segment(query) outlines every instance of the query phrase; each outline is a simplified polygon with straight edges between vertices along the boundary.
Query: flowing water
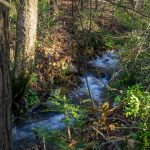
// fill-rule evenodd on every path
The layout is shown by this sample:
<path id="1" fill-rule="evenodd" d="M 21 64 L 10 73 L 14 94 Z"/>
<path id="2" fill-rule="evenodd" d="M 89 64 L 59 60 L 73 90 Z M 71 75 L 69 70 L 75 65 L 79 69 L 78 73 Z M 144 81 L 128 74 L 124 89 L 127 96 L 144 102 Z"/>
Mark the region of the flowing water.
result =
<path id="1" fill-rule="evenodd" d="M 76 88 L 72 90 L 68 89 L 69 93 L 70 93 L 69 98 L 72 99 L 77 98 L 75 99 L 87 98 L 91 98 L 92 100 L 96 100 L 102 103 L 103 101 L 103 92 L 105 87 L 109 82 L 113 74 L 117 71 L 118 65 L 118 57 L 115 53 L 114 51 L 109 51 L 101 57 L 97 57 L 97 58 L 89 62 L 88 64 L 91 69 L 83 76 L 79 77 L 80 81 L 81 81 L 77 88 Z M 64 128 L 65 126 L 62 120 L 65 116 L 63 114 L 51 113 L 39 113 L 37 118 L 29 118 L 25 121 L 19 125 L 13 128 L 13 149 L 16 150 L 26 149 L 32 146 L 33 143 L 35 139 L 33 131 L 34 128 L 45 128 L 48 130 L 55 130 Z M 96 73 L 95 71 L 91 70 L 96 70 Z"/>

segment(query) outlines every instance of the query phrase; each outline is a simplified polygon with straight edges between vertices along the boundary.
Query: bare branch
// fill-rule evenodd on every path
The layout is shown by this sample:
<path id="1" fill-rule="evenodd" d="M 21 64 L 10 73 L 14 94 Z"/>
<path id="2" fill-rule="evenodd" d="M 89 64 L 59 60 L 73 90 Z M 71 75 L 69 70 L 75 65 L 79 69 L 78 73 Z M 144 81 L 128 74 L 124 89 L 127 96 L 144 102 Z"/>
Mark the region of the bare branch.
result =
<path id="1" fill-rule="evenodd" d="M 109 3 L 118 7 L 122 7 L 121 8 L 130 10 L 136 13 L 136 14 L 140 14 L 138 15 L 145 17 L 146 18 L 150 18 L 150 16 L 148 16 L 138 11 L 127 6 L 121 5 L 122 4 L 117 4 L 117 3 L 110 0 L 105 0 L 106 2 L 110 2 Z"/>

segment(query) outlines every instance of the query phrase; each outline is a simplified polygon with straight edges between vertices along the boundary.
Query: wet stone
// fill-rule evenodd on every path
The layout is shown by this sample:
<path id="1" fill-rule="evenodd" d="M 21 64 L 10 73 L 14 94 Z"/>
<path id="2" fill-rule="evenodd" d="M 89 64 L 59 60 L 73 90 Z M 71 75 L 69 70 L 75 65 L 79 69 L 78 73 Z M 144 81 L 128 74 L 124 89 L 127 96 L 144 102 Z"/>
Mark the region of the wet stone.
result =
<path id="1" fill-rule="evenodd" d="M 107 76 L 103 73 L 101 73 L 100 76 L 101 78 L 105 78 Z"/>
<path id="2" fill-rule="evenodd" d="M 102 62 L 108 62 L 109 60 L 110 59 L 106 59 Z"/>

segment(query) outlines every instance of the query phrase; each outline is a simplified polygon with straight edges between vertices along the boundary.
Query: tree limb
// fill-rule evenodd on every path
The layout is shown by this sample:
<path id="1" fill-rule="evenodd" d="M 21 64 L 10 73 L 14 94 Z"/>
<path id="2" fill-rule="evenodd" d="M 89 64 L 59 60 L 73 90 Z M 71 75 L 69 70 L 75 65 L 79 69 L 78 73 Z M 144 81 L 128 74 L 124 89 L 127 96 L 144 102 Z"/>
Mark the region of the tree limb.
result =
<path id="1" fill-rule="evenodd" d="M 105 0 L 105 1 L 110 3 L 111 4 L 116 6 L 119 7 L 130 10 L 136 13 L 136 14 L 140 14 L 138 15 L 142 16 L 146 18 L 150 18 L 150 16 L 148 16 L 138 11 L 127 6 L 121 5 L 111 1 L 112 0 Z"/>

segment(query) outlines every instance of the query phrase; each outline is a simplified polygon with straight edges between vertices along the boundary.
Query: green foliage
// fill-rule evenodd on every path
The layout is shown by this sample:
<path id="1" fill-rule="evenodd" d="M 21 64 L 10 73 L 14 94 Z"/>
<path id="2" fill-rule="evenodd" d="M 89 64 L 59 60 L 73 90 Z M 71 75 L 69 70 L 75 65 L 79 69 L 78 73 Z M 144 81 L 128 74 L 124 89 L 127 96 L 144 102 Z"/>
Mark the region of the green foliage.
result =
<path id="1" fill-rule="evenodd" d="M 138 150 L 142 149 L 145 150 L 150 147 L 149 139 L 150 139 L 150 101 L 150 92 L 144 90 L 144 88 L 140 85 L 137 84 L 130 87 L 129 86 L 127 90 L 125 89 L 124 89 L 122 94 L 119 94 L 115 99 L 117 104 L 121 102 L 123 105 L 123 111 L 128 120 L 130 117 L 133 122 L 134 119 L 134 126 L 138 127 L 137 128 L 137 130 L 133 132 L 132 130 L 131 134 L 133 135 L 133 139 L 139 141 L 136 146 L 136 147 Z"/>
<path id="2" fill-rule="evenodd" d="M 103 38 L 103 42 L 104 46 L 108 49 L 112 49 L 114 45 L 114 40 L 112 39 L 112 35 L 108 32 L 110 31 L 103 31 L 102 30 L 101 35 Z"/>
<path id="3" fill-rule="evenodd" d="M 38 74 L 36 73 L 32 73 L 30 77 L 30 85 L 31 85 L 37 82 L 38 80 Z"/>
<path id="4" fill-rule="evenodd" d="M 126 12 L 122 9 L 120 8 L 116 8 L 115 14 L 114 14 L 118 20 L 118 21 L 122 27 L 123 28 L 128 31 L 133 31 L 131 30 L 139 29 L 143 27 L 144 23 L 139 17 L 134 17 L 137 16 L 133 13 Z"/>
<path id="5" fill-rule="evenodd" d="M 46 130 L 48 129 L 40 128 L 36 128 L 34 129 L 33 130 L 33 131 L 35 135 L 35 136 L 40 137 L 43 142 L 46 143 L 47 146 L 50 145 L 56 149 L 60 149 L 67 150 L 69 149 L 68 146 L 67 136 L 66 138 L 65 135 L 63 131 L 59 130 L 51 131 Z"/>
<path id="6" fill-rule="evenodd" d="M 122 100 L 125 104 L 124 110 L 127 118 L 129 116 L 134 117 L 139 117 L 139 118 L 144 120 L 148 119 L 150 111 L 150 93 L 148 92 L 143 92 L 143 88 L 142 87 L 138 85 L 135 85 L 129 88 L 128 89 L 124 94 L 123 97 L 116 98 L 117 101 L 121 101 Z"/>
<path id="7" fill-rule="evenodd" d="M 15 24 L 17 21 L 17 15 L 16 11 L 17 13 L 16 6 L 14 5 L 12 5 L 12 9 L 10 9 L 10 13 L 9 17 L 11 24 L 15 25 Z M 13 26 L 14 28 L 16 27 L 14 26 Z"/>
<path id="8" fill-rule="evenodd" d="M 123 69 L 118 80 L 114 85 L 117 85 L 118 88 L 121 88 L 126 89 L 127 87 L 137 83 L 137 84 L 141 84 L 145 89 L 148 88 L 150 81 L 150 68 L 149 70 L 150 63 L 149 58 L 150 60 L 150 52 L 149 50 L 141 52 L 138 54 L 133 51 L 133 52 L 128 51 L 124 50 L 127 51 L 123 54 L 122 55 L 124 56 L 122 56 L 124 60 L 123 59 L 122 65 L 121 63 Z"/>
<path id="9" fill-rule="evenodd" d="M 28 109 L 37 104 L 40 102 L 39 97 L 37 91 L 32 88 L 32 86 L 34 83 L 35 85 L 38 79 L 38 74 L 34 73 L 32 73 L 30 77 L 30 78 L 29 82 L 27 86 L 28 86 L 28 90 L 27 88 L 24 98 L 25 97 L 26 106 Z"/>
<path id="10" fill-rule="evenodd" d="M 37 92 L 32 89 L 28 89 L 25 95 L 25 100 L 27 109 L 28 108 L 30 108 L 35 105 L 39 103 L 39 97 L 37 93 Z"/>
<path id="11" fill-rule="evenodd" d="M 72 104 L 70 100 L 66 98 L 65 94 L 64 96 L 61 96 L 60 91 L 61 90 L 56 90 L 54 94 L 54 98 L 53 99 L 51 98 L 49 99 L 56 108 L 56 110 L 64 114 L 65 116 L 64 122 L 67 126 L 69 124 L 72 119 L 77 123 L 77 122 L 79 123 L 83 122 L 81 121 L 85 112 L 83 112 L 82 108 L 78 105 Z"/>
<path id="12" fill-rule="evenodd" d="M 146 149 L 150 147 L 149 142 L 148 142 L 150 138 L 150 121 L 149 123 L 150 117 L 150 91 L 149 87 L 150 79 L 150 68 L 149 70 L 150 62 L 150 53 L 149 48 L 147 48 L 149 41 L 147 32 L 144 36 L 144 32 L 140 32 L 134 31 L 131 35 L 126 44 L 124 44 L 124 50 L 120 53 L 122 57 L 121 68 L 122 66 L 122 71 L 119 78 L 118 79 L 113 85 L 113 86 L 122 90 L 122 94 L 119 94 L 117 98 L 116 99 L 117 102 L 122 102 L 124 105 L 124 113 L 126 117 L 131 118 L 135 121 L 135 125 L 139 128 L 136 132 L 132 132 L 133 136 L 134 139 L 140 142 L 136 147 L 138 149 Z"/>
<path id="13" fill-rule="evenodd" d="M 149 86 L 150 80 L 150 71 L 149 67 L 150 65 L 150 61 L 149 40 L 149 24 L 146 19 L 142 19 L 136 16 L 132 16 L 127 13 L 123 13 L 118 9 L 115 14 L 120 24 L 127 32 L 120 38 L 115 39 L 114 44 L 122 50 L 119 53 L 121 57 L 121 61 L 120 65 L 121 71 L 117 80 L 110 84 L 116 89 L 118 89 L 119 93 L 115 92 L 108 92 L 110 96 L 114 98 L 117 104 L 121 104 L 123 108 L 123 113 L 127 118 L 125 119 L 132 121 L 132 125 L 130 126 L 134 126 L 138 129 L 134 131 L 132 129 L 130 132 L 133 136 L 132 138 L 137 141 L 136 146 L 137 150 L 143 149 L 144 150 L 148 149 L 150 146 L 149 142 L 150 136 L 150 121 L 149 123 L 150 117 L 150 90 Z"/>
<path id="14" fill-rule="evenodd" d="M 20 75 L 21 76 L 17 78 L 19 79 L 14 79 L 13 74 L 12 72 L 11 76 L 11 80 L 12 94 L 13 101 L 16 101 L 14 102 L 19 103 L 22 99 L 26 91 L 30 80 L 29 76 L 25 76 L 24 74 Z"/>
<path id="15" fill-rule="evenodd" d="M 53 16 L 50 15 L 51 9 L 52 9 L 51 7 L 46 0 L 43 0 L 39 1 L 39 21 L 38 28 L 39 38 L 41 38 L 37 41 L 42 42 L 44 41 L 44 43 L 49 45 L 52 44 L 52 41 L 48 38 L 50 30 L 55 24 L 55 22 Z"/>
<path id="16" fill-rule="evenodd" d="M 150 134 L 150 121 L 146 121 L 148 122 L 141 123 L 139 122 L 138 126 L 140 130 L 136 131 L 138 132 L 133 133 L 133 138 L 136 140 L 142 142 L 138 144 L 136 145 L 138 146 L 136 146 L 138 150 L 142 150 L 140 149 L 145 150 L 146 150 L 150 148 L 150 142 L 149 144 Z"/>
<path id="17" fill-rule="evenodd" d="M 131 60 L 133 62 L 132 64 L 132 68 L 135 68 L 132 71 L 135 75 L 135 79 L 137 83 L 141 83 L 146 89 L 149 85 L 150 81 L 150 68 L 149 70 L 150 64 L 150 60 L 149 62 L 150 56 L 150 51 L 148 50 L 143 52 L 138 55 L 136 55 L 135 60 L 134 62 Z M 131 70 L 131 68 L 129 69 Z"/>

